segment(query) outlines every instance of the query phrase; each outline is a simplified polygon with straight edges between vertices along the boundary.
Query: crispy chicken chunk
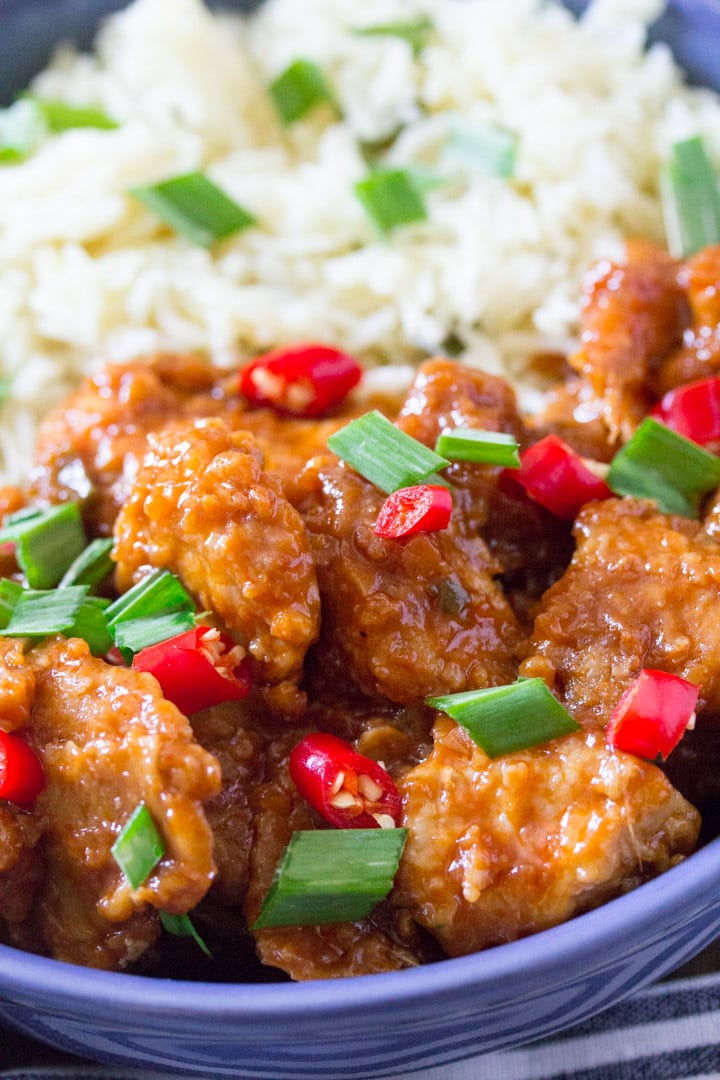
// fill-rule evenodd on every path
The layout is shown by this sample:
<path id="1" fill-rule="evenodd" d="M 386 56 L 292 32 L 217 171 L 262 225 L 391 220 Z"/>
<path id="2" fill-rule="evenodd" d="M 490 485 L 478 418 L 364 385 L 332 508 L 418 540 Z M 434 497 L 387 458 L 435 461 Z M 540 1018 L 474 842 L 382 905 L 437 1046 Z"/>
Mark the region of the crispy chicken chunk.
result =
<path id="1" fill-rule="evenodd" d="M 683 264 L 678 275 L 679 284 L 686 290 L 692 316 L 691 325 L 686 329 L 682 345 L 662 366 L 657 385 L 661 393 L 678 385 L 715 374 L 720 370 L 720 245 L 713 245 L 702 249 Z"/>
<path id="2" fill-rule="evenodd" d="M 699 815 L 671 785 L 659 769 L 632 756 L 608 750 L 597 734 L 577 734 L 491 761 L 463 730 L 444 717 L 437 723 L 435 747 L 429 758 L 399 779 L 408 838 L 391 898 L 436 936 L 449 955 L 456 956 L 515 939 L 560 923 L 627 891 L 664 870 L 693 849 L 699 829 Z"/>
<path id="3" fill-rule="evenodd" d="M 577 550 L 566 573 L 546 594 L 533 631 L 529 659 L 523 663 L 522 674 L 541 676 L 556 690 L 576 719 L 587 726 L 603 728 L 622 693 L 628 688 L 643 667 L 660 669 L 681 676 L 700 686 L 699 710 L 720 714 L 720 626 L 718 622 L 718 583 L 720 579 L 720 546 L 707 538 L 698 522 L 660 514 L 651 502 L 624 498 L 586 505 L 575 524 Z"/>
<path id="4" fill-rule="evenodd" d="M 28 481 L 28 497 L 37 502 L 80 501 L 90 532 L 110 535 L 117 512 L 129 493 L 146 450 L 147 435 L 182 417 L 228 415 L 242 411 L 237 398 L 227 393 L 218 373 L 206 363 L 190 356 L 157 355 L 140 362 L 110 364 L 88 379 L 42 422 L 34 462 Z"/>
<path id="5" fill-rule="evenodd" d="M 187 719 L 162 696 L 152 676 L 111 665 L 91 656 L 85 642 L 76 639 L 41 645 L 29 655 L 35 671 L 35 692 L 26 737 L 42 762 L 47 784 L 35 803 L 34 815 L 40 823 L 46 872 L 29 919 L 44 949 L 57 958 L 101 968 L 122 968 L 135 959 L 158 936 L 159 923 L 151 908 L 180 914 L 191 910 L 207 892 L 215 873 L 211 833 L 203 812 L 203 803 L 219 792 L 219 768 L 216 760 L 195 742 Z M 114 841 L 139 803 L 144 802 L 165 842 L 166 854 L 142 886 L 132 890 L 111 853 Z"/>
<path id="6" fill-rule="evenodd" d="M 602 260 L 587 276 L 584 283 L 581 312 L 581 348 L 569 361 L 587 380 L 602 403 L 603 415 L 611 441 L 628 438 L 643 417 L 650 399 L 648 389 L 661 363 L 680 343 L 688 319 L 686 295 L 677 277 L 678 266 L 664 250 L 643 242 L 629 242 L 624 260 L 617 263 Z"/>
<path id="7" fill-rule="evenodd" d="M 262 682 L 273 685 L 298 682 L 306 652 L 319 633 L 319 596 L 310 545 L 302 520 L 283 495 L 278 481 L 262 472 L 259 452 L 250 434 L 231 434 L 221 420 L 208 420 L 169 427 L 156 436 L 150 436 L 148 453 L 115 525 L 117 584 L 123 592 L 154 567 L 169 569 L 177 575 L 202 608 L 212 610 L 254 659 Z M 292 705 L 292 691 L 288 689 L 288 705 Z"/>

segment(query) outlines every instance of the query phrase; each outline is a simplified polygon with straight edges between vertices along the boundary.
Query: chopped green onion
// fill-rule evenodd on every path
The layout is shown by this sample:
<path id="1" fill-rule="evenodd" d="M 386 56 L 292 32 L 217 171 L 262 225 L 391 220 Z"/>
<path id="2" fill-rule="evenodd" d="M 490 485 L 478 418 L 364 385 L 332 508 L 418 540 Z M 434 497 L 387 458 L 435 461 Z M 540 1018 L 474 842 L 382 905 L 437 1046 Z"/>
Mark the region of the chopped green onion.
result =
<path id="1" fill-rule="evenodd" d="M 14 541 L 16 546 L 16 558 L 30 586 L 36 589 L 47 589 L 57 584 L 68 567 L 85 547 L 86 539 L 79 508 L 76 503 L 64 503 L 41 510 L 28 511 L 8 517 L 0 531 L 0 543 Z"/>
<path id="2" fill-rule="evenodd" d="M 679 258 L 689 256 L 703 247 L 720 242 L 720 196 L 715 172 L 700 137 L 695 137 L 675 144 L 672 148 L 672 157 L 666 168 L 661 174 L 661 190 L 668 245 L 673 255 Z"/>
<path id="3" fill-rule="evenodd" d="M 508 178 L 514 173 L 517 148 L 517 140 L 514 135 L 505 130 L 494 126 L 476 124 L 464 118 L 451 122 L 443 152 L 444 158 L 485 174 Z"/>
<path id="4" fill-rule="evenodd" d="M 32 102 L 20 99 L 9 107 L 0 111 L 0 163 L 13 164 L 23 161 L 38 147 L 45 133 L 45 125 L 39 111 Z"/>
<path id="5" fill-rule="evenodd" d="M 21 584 L 11 579 L 2 579 L 0 582 L 0 630 L 5 628 L 9 622 L 19 597 L 23 591 Z"/>
<path id="6" fill-rule="evenodd" d="M 155 569 L 134 585 L 108 607 L 106 614 L 110 625 L 115 626 L 122 621 L 155 616 L 176 611 L 195 612 L 195 603 L 176 576 L 166 569 Z"/>
<path id="7" fill-rule="evenodd" d="M 579 730 L 579 726 L 540 678 L 521 679 L 509 685 L 428 698 L 426 704 L 449 715 L 468 732 L 474 741 L 492 758 L 531 747 Z"/>
<path id="8" fill-rule="evenodd" d="M 425 47 L 434 28 L 431 19 L 426 16 L 421 16 L 415 19 L 404 21 L 392 21 L 385 23 L 354 27 L 353 34 L 360 36 L 389 36 L 401 38 L 406 41 L 416 55 Z"/>
<path id="9" fill-rule="evenodd" d="M 111 849 L 112 855 L 132 888 L 137 889 L 146 881 L 152 871 L 165 853 L 165 846 L 151 815 L 144 802 L 140 802 L 118 836 Z"/>
<path id="10" fill-rule="evenodd" d="M 106 602 L 96 597 L 87 597 L 79 609 L 73 623 L 64 632 L 66 637 L 78 637 L 85 640 L 94 656 L 103 656 L 113 647 L 114 639 L 108 628 L 105 610 Z"/>
<path id="11" fill-rule="evenodd" d="M 462 427 L 458 427 L 448 432 L 444 432 L 437 438 L 435 451 L 452 461 L 465 461 L 483 463 L 510 468 L 520 468 L 519 446 L 515 438 L 511 435 L 503 432 L 485 431 Z"/>
<path id="12" fill-rule="evenodd" d="M 4 404 L 10 397 L 14 381 L 14 376 L 0 376 L 0 405 Z"/>
<path id="13" fill-rule="evenodd" d="M 383 233 L 388 232 L 398 226 L 415 222 L 427 220 L 427 212 L 416 175 L 411 170 L 378 168 L 373 170 L 362 180 L 355 184 L 355 193 L 374 223 Z"/>
<path id="14" fill-rule="evenodd" d="M 53 133 L 60 133 L 71 129 L 82 128 L 90 128 L 102 130 L 113 130 L 119 127 L 118 123 L 114 120 L 102 109 L 96 106 L 77 106 L 64 101 L 43 99 L 26 93 L 23 98 L 33 104 L 39 112 L 45 122 L 49 131 Z"/>
<path id="15" fill-rule="evenodd" d="M 128 659 L 127 653 L 134 654 L 146 647 L 166 640 L 195 627 L 196 623 L 194 613 L 182 610 L 133 619 L 124 619 L 114 623 L 112 629 L 115 644 Z"/>
<path id="16" fill-rule="evenodd" d="M 654 500 L 664 513 L 697 518 L 703 497 L 720 484 L 720 458 L 649 416 L 643 421 L 629 441 L 613 458 L 607 477 L 608 485 L 616 494 Z"/>
<path id="17" fill-rule="evenodd" d="M 0 631 L 1 636 L 15 636 L 44 637 L 51 634 L 65 633 L 72 627 L 85 600 L 88 590 L 87 586 L 72 586 L 61 590 L 42 590 L 22 589 L 17 596 L 8 624 Z"/>
<path id="18" fill-rule="evenodd" d="M 171 178 L 151 186 L 142 186 L 131 189 L 130 193 L 178 233 L 199 246 L 210 247 L 216 243 L 256 223 L 256 219 L 201 172 L 194 172 Z"/>
<path id="19" fill-rule="evenodd" d="M 178 937 L 191 937 L 208 958 L 212 958 L 212 953 L 196 929 L 188 914 L 175 915 L 161 910 L 159 914 L 163 928 L 169 933 Z"/>
<path id="20" fill-rule="evenodd" d="M 307 59 L 299 58 L 289 65 L 270 85 L 269 91 L 283 124 L 289 126 L 303 117 L 321 103 L 327 103 L 336 107 L 335 98 L 320 68 L 313 62 Z"/>
<path id="21" fill-rule="evenodd" d="M 352 421 L 329 437 L 327 441 L 328 447 L 363 476 L 388 494 L 400 488 L 415 485 L 425 480 L 437 470 L 448 466 L 448 461 L 396 427 L 378 411 L 374 410 Z"/>
<path id="22" fill-rule="evenodd" d="M 77 557 L 68 568 L 59 583 L 59 587 L 80 584 L 86 584 L 92 588 L 98 585 L 112 572 L 114 564 L 110 556 L 113 545 L 113 539 L 94 539 Z"/>
<path id="23" fill-rule="evenodd" d="M 355 193 L 371 218 L 382 232 L 387 232 L 400 225 L 426 220 L 427 214 L 424 202 L 411 173 L 401 169 L 377 169 L 372 171 L 362 180 L 355 184 Z"/>
<path id="24" fill-rule="evenodd" d="M 271 926 L 304 925 L 354 921 L 368 916 L 374 905 L 386 897 L 392 886 L 408 831 L 402 828 L 383 829 L 332 829 L 299 831 L 294 833 L 277 868 L 274 880 L 264 900 L 260 914 L 251 929 L 256 930 Z"/>

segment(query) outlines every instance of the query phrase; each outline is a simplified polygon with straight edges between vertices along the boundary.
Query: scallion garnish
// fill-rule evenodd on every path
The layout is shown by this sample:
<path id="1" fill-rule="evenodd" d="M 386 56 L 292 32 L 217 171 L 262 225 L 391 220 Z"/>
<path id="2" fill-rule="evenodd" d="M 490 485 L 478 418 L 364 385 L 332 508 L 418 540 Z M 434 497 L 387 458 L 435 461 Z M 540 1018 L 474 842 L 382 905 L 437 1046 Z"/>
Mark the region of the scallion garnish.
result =
<path id="1" fill-rule="evenodd" d="M 138 889 L 147 879 L 165 852 L 165 846 L 151 815 L 144 802 L 140 802 L 112 846 L 111 853 L 132 889 Z"/>
<path id="2" fill-rule="evenodd" d="M 472 171 L 507 178 L 512 176 L 514 172 L 517 148 L 517 138 L 506 130 L 493 126 L 474 123 L 468 119 L 458 118 L 450 123 L 442 157 L 449 162 L 456 162 Z"/>
<path id="3" fill-rule="evenodd" d="M 42 590 L 22 589 L 17 593 L 10 618 L 7 624 L 0 632 L 1 636 L 11 636 L 44 637 L 52 634 L 65 633 L 73 626 L 88 592 L 88 586 L 72 586 L 64 589 Z"/>
<path id="4" fill-rule="evenodd" d="M 210 247 L 216 243 L 256 223 L 256 219 L 215 184 L 202 172 L 194 172 L 170 178 L 154 185 L 134 187 L 130 193 L 178 233 L 199 246 Z"/>
<path id="5" fill-rule="evenodd" d="M 22 586 L 19 582 L 6 578 L 0 580 L 0 629 L 4 629 L 9 622 L 18 599 L 23 590 Z"/>
<path id="6" fill-rule="evenodd" d="M 111 604 L 106 611 L 109 624 L 113 627 L 124 621 L 166 614 L 176 611 L 194 612 L 195 608 L 194 602 L 177 577 L 166 569 L 157 569 L 152 571 Z"/>
<path id="7" fill-rule="evenodd" d="M 105 609 L 108 603 L 101 598 L 87 596 L 79 609 L 73 622 L 64 632 L 66 637 L 78 637 L 85 640 L 94 656 L 105 656 L 114 644 L 114 639 L 108 628 Z"/>
<path id="8" fill-rule="evenodd" d="M 77 106 L 61 100 L 53 100 L 43 99 L 29 94 L 24 96 L 24 100 L 31 102 L 39 112 L 49 131 L 53 133 L 60 133 L 71 129 L 84 128 L 91 128 L 101 130 L 113 130 L 119 127 L 118 123 L 114 120 L 102 109 L 96 106 Z"/>
<path id="9" fill-rule="evenodd" d="M 167 640 L 195 627 L 195 616 L 193 611 L 181 610 L 133 619 L 122 619 L 113 624 L 112 629 L 115 644 L 128 660 L 132 655 L 151 645 Z"/>
<path id="10" fill-rule="evenodd" d="M 422 196 L 410 172 L 402 169 L 377 169 L 372 171 L 363 179 L 355 184 L 355 193 L 378 228 L 383 232 L 387 232 L 401 225 L 426 220 L 427 213 Z"/>
<path id="11" fill-rule="evenodd" d="M 26 510 L 8 517 L 0 531 L 0 543 L 11 541 L 15 543 L 17 561 L 31 587 L 37 589 L 47 589 L 57 584 L 68 567 L 86 546 L 86 538 L 78 505 L 74 503 L 63 503 L 43 509 Z"/>
<path id="12" fill-rule="evenodd" d="M 20 99 L 6 109 L 0 110 L 0 163 L 11 164 L 22 162 L 38 147 L 45 133 L 45 125 L 39 111 L 32 102 Z"/>
<path id="13" fill-rule="evenodd" d="M 519 445 L 513 436 L 504 432 L 486 431 L 461 427 L 443 433 L 438 437 L 435 448 L 436 452 L 453 461 L 468 461 L 512 468 L 520 468 Z"/>
<path id="14" fill-rule="evenodd" d="M 446 713 L 466 730 L 487 755 L 492 758 L 537 745 L 579 730 L 579 726 L 540 678 L 520 679 L 509 685 L 428 698 L 426 704 Z"/>
<path id="15" fill-rule="evenodd" d="M 176 915 L 160 910 L 160 920 L 163 927 L 168 933 L 178 937 L 191 937 L 208 958 L 212 958 L 212 953 L 196 929 L 191 919 L 187 914 Z"/>
<path id="16" fill-rule="evenodd" d="M 720 242 L 720 197 L 716 175 L 701 138 L 696 137 L 673 144 L 671 160 L 661 174 L 661 188 L 666 234 L 670 251 L 678 258 L 688 257 L 703 247 Z"/>
<path id="17" fill-rule="evenodd" d="M 447 466 L 450 462 L 396 427 L 378 411 L 374 410 L 352 421 L 329 437 L 327 441 L 328 447 L 363 476 L 389 495 L 400 488 L 416 485 L 425 480 L 437 470 Z"/>
<path id="18" fill-rule="evenodd" d="M 113 539 L 95 539 L 80 553 L 68 568 L 59 583 L 59 587 L 66 587 L 71 585 L 86 584 L 92 588 L 98 585 L 112 572 L 114 564 L 110 556 L 113 545 Z"/>
<path id="19" fill-rule="evenodd" d="M 14 381 L 14 376 L 0 376 L 0 405 L 4 404 L 10 397 Z"/>
<path id="20" fill-rule="evenodd" d="M 270 85 L 269 91 L 283 124 L 289 126 L 306 115 L 318 105 L 324 103 L 336 106 L 335 98 L 320 68 L 313 62 L 307 59 L 299 58 L 289 65 Z"/>
<path id="21" fill-rule="evenodd" d="M 354 27 L 352 32 L 357 36 L 380 37 L 388 36 L 400 38 L 406 41 L 416 55 L 426 46 L 434 28 L 433 24 L 430 18 L 426 16 L 421 16 L 415 19 L 404 21 L 391 21 L 385 23 Z"/>
<path id="22" fill-rule="evenodd" d="M 720 458 L 651 417 L 647 417 L 622 449 L 613 457 L 607 477 L 607 484 L 616 494 L 654 500 L 662 512 L 697 518 L 703 497 L 720 484 Z"/>
<path id="23" fill-rule="evenodd" d="M 375 905 L 386 897 L 392 886 L 408 831 L 403 828 L 333 829 L 299 831 L 294 833 L 277 868 L 274 880 L 265 898 L 259 915 L 251 929 L 256 930 L 272 926 L 305 925 L 353 921 L 366 917 Z"/>

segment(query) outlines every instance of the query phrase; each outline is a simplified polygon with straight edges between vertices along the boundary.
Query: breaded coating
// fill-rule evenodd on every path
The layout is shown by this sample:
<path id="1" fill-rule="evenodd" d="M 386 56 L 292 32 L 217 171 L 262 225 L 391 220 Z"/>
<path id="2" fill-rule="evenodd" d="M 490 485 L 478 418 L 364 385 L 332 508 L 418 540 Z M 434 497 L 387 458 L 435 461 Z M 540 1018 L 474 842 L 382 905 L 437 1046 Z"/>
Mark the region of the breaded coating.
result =
<path id="1" fill-rule="evenodd" d="M 456 956 L 506 942 L 558 924 L 614 897 L 660 873 L 694 848 L 699 828 L 699 816 L 655 766 L 606 747 L 600 735 L 583 732 L 491 761 L 463 730 L 443 716 L 437 723 L 435 747 L 428 759 L 398 779 L 409 834 L 391 898 L 434 935 L 449 955 Z"/>

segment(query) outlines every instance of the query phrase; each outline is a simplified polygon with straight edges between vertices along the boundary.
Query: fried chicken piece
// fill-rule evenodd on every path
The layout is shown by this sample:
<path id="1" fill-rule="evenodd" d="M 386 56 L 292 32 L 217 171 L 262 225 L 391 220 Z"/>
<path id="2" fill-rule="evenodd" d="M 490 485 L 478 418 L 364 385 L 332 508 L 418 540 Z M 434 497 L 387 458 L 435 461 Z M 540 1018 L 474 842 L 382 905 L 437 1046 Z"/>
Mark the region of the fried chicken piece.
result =
<path id="1" fill-rule="evenodd" d="M 405 912 L 383 908 L 375 911 L 367 918 L 353 922 L 305 926 L 267 928 L 255 932 L 257 954 L 262 963 L 282 969 L 294 979 L 332 978 L 404 969 L 436 957 L 416 925 Z M 272 778 L 258 789 L 254 800 L 255 818 L 255 837 L 251 859 L 252 877 L 245 908 L 249 924 L 257 918 L 264 897 L 271 884 L 276 867 L 294 831 L 318 827 L 319 818 L 299 796 L 283 763 Z M 293 743 L 285 742 L 280 753 L 282 758 Z"/>
<path id="2" fill-rule="evenodd" d="M 145 453 L 148 433 L 161 429 L 167 422 L 185 417 L 241 414 L 242 408 L 237 397 L 229 392 L 218 371 L 193 356 L 158 355 L 134 362 L 110 364 L 91 377 L 47 416 L 40 427 L 34 465 L 29 476 L 27 491 L 30 501 L 41 503 L 81 501 L 87 527 L 92 534 L 110 535 L 117 512 L 127 497 Z"/>
<path id="3" fill-rule="evenodd" d="M 23 727 L 29 722 L 35 687 L 35 675 L 33 665 L 27 658 L 21 641 L 11 638 L 0 638 L 0 729 L 9 732 Z"/>
<path id="4" fill-rule="evenodd" d="M 698 835 L 699 815 L 670 784 L 657 767 L 605 747 L 600 737 L 591 733 L 573 735 L 491 761 L 464 731 L 447 718 L 438 719 L 433 754 L 398 780 L 409 836 L 390 898 L 434 934 L 449 955 L 456 956 L 513 940 L 560 923 L 625 892 L 660 873 L 693 850 Z"/>
<path id="5" fill-rule="evenodd" d="M 658 389 L 661 394 L 678 385 L 716 374 L 720 369 L 720 245 L 711 245 L 700 250 L 683 264 L 678 274 L 678 282 L 686 291 L 692 317 L 691 325 L 686 329 L 681 347 L 663 363 L 658 376 Z"/>
<path id="6" fill-rule="evenodd" d="M 7 924 L 7 935 L 12 942 L 17 934 L 17 927 L 27 919 L 44 876 L 44 863 L 37 845 L 42 832 L 42 826 L 37 817 L 10 804 L 0 802 L 0 925 Z M 24 936 L 21 934 L 20 947 L 27 947 Z"/>
<path id="7" fill-rule="evenodd" d="M 570 527 L 528 497 L 519 485 L 509 480 L 503 468 L 474 463 L 455 462 L 445 472 L 454 492 L 453 526 L 468 537 L 481 536 L 500 565 L 503 585 L 516 612 L 523 618 L 542 594 L 562 573 L 572 554 Z M 398 427 L 430 448 L 434 448 L 439 435 L 459 427 L 507 433 L 515 437 L 522 448 L 532 441 L 518 411 L 515 393 L 505 380 L 446 359 L 435 359 L 421 365 L 397 420 Z"/>
<path id="8" fill-rule="evenodd" d="M 664 250 L 646 242 L 632 241 L 627 244 L 626 256 L 622 262 L 601 261 L 585 278 L 581 303 L 581 348 L 568 361 L 587 380 L 603 406 L 603 414 L 611 442 L 628 439 L 645 414 L 650 399 L 649 389 L 663 360 L 680 345 L 688 317 L 686 295 L 677 277 L 678 265 Z"/>
<path id="9" fill-rule="evenodd" d="M 720 547 L 705 535 L 699 522 L 660 514 L 653 503 L 626 498 L 587 504 L 575 523 L 576 552 L 565 575 L 545 594 L 521 674 L 540 676 L 554 688 L 576 719 L 587 726 L 603 729 L 615 704 L 643 667 L 661 669 L 700 685 L 699 710 L 720 714 L 720 623 L 718 619 L 718 582 L 720 578 Z"/>
<path id="10" fill-rule="evenodd" d="M 203 803 L 219 792 L 219 763 L 195 742 L 188 720 L 162 696 L 155 680 L 147 674 L 111 665 L 91 656 L 84 640 L 60 640 L 38 647 L 29 655 L 35 671 L 35 693 L 26 737 L 43 765 L 47 786 L 35 801 L 34 814 L 43 827 L 42 848 L 47 870 L 30 917 L 35 935 L 54 958 L 115 970 L 135 960 L 160 932 L 155 908 L 178 914 L 190 911 L 206 893 L 215 874 L 211 833 L 203 812 Z M 140 802 L 144 802 L 165 842 L 166 853 L 144 884 L 132 890 L 111 853 L 113 843 Z"/>
<path id="11" fill-rule="evenodd" d="M 379 489 L 329 455 L 310 462 L 303 477 L 309 494 L 301 510 L 312 541 L 323 608 L 322 636 L 318 649 L 318 662 L 330 680 L 344 686 L 351 679 L 369 696 L 381 696 L 401 704 L 417 703 L 430 694 L 512 682 L 521 630 L 498 584 L 493 579 L 499 568 L 481 538 L 464 536 L 459 530 L 447 529 L 437 533 L 419 533 L 400 541 L 377 537 L 372 530 L 385 496 Z"/>
<path id="12" fill-rule="evenodd" d="M 202 608 L 212 611 L 254 658 L 261 682 L 278 687 L 277 699 L 286 694 L 288 707 L 293 707 L 294 684 L 300 680 L 305 653 L 319 633 L 319 595 L 309 540 L 302 520 L 283 495 L 278 480 L 263 473 L 258 448 L 250 435 L 240 432 L 232 434 L 221 420 L 209 420 L 172 426 L 150 437 L 147 456 L 115 525 L 116 582 L 122 593 L 154 567 L 173 570 Z"/>

